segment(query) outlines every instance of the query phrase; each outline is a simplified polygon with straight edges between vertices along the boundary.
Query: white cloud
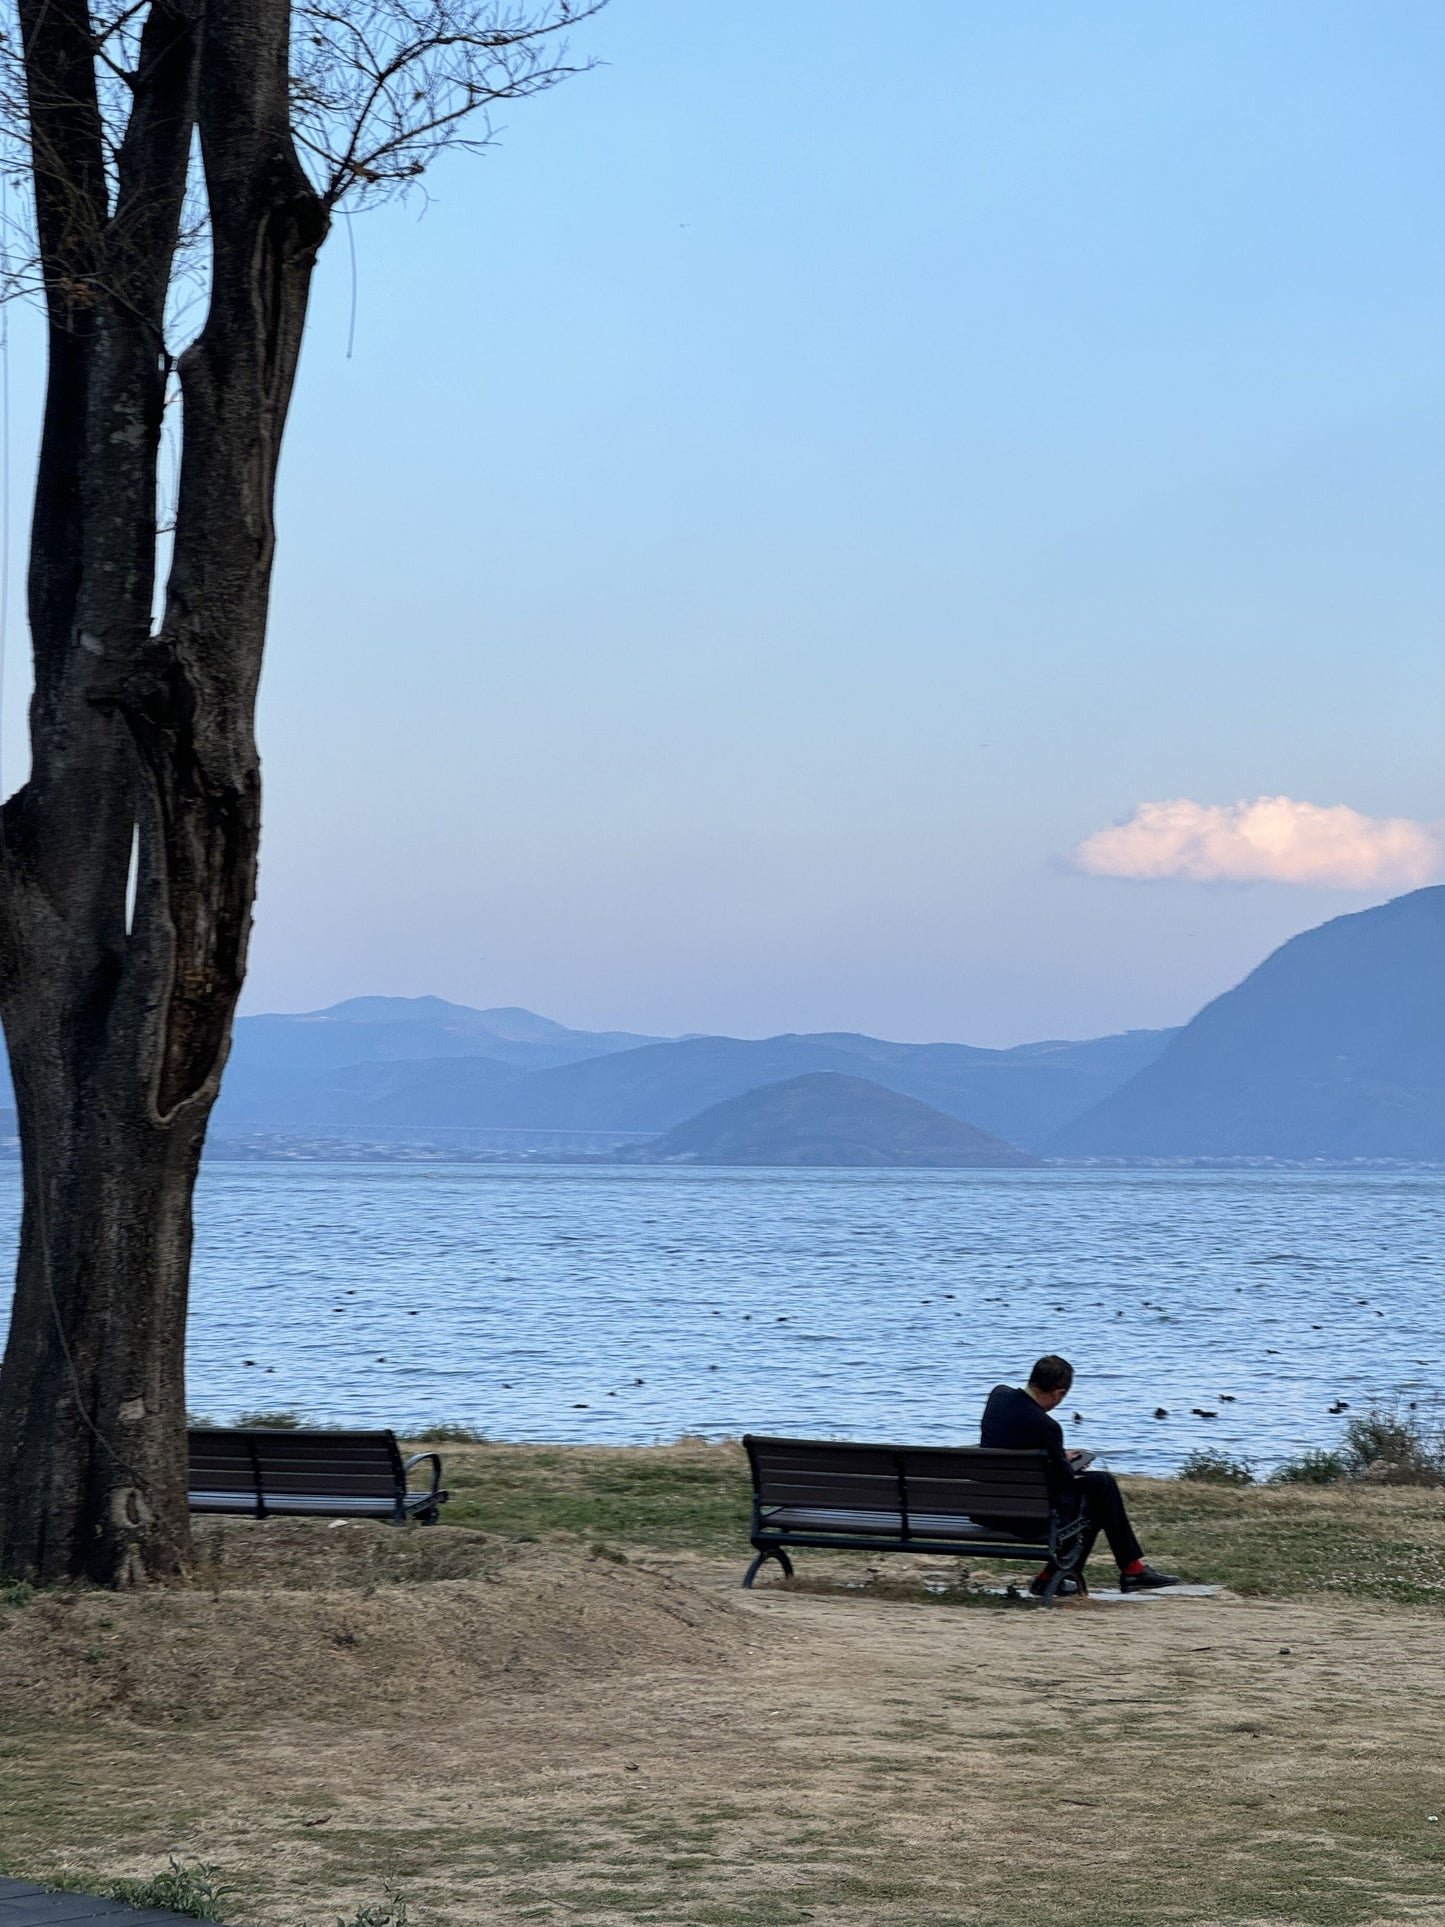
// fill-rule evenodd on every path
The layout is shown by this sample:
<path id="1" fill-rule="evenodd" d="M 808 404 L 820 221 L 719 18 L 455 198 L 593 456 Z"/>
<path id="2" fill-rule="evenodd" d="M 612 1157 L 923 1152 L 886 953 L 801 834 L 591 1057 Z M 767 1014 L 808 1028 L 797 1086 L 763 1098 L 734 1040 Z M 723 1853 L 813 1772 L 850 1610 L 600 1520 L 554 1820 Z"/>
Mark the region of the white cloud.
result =
<path id="1" fill-rule="evenodd" d="M 1072 854 L 1075 867 L 1089 874 L 1142 880 L 1273 881 L 1348 889 L 1417 888 L 1445 874 L 1445 826 L 1403 818 L 1372 818 L 1343 805 L 1323 806 L 1279 796 L 1220 806 L 1180 799 L 1140 804 L 1125 822 L 1092 834 Z"/>

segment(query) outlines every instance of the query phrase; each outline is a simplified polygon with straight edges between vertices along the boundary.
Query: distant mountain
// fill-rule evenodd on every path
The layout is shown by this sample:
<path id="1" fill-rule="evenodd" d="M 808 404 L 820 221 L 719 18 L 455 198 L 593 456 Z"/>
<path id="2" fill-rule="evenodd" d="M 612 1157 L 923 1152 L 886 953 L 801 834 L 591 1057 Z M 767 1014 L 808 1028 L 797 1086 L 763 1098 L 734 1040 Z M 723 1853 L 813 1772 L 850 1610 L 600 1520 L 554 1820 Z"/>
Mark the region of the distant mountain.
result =
<path id="1" fill-rule="evenodd" d="M 786 1035 L 758 1041 L 712 1037 L 678 1040 L 538 1074 L 503 1095 L 504 1122 L 512 1126 L 666 1130 L 711 1104 L 793 1076 L 826 1071 L 865 1077 L 1013 1142 L 1033 1143 L 1126 1077 L 1159 1046 L 1138 1037 L 1112 1053 L 1095 1045 L 1028 1047 L 1015 1051 L 993 1051 L 952 1044 L 903 1045 L 851 1034 Z"/>
<path id="2" fill-rule="evenodd" d="M 1173 1032 L 1137 1032 L 1083 1043 L 1049 1042 L 996 1051 L 951 1044 L 907 1045 L 851 1034 L 786 1035 L 762 1041 L 706 1037 L 620 1046 L 617 1034 L 567 1033 L 534 1044 L 501 1038 L 464 1020 L 497 1016 L 441 1005 L 437 1024 L 338 1020 L 329 1012 L 312 1019 L 249 1019 L 249 1025 L 273 1027 L 239 1039 L 217 1111 L 218 1130 L 313 1125 L 375 1131 L 423 1127 L 640 1132 L 666 1131 L 708 1106 L 790 1077 L 820 1072 L 862 1076 L 1012 1142 L 1034 1145 L 1148 1063 Z M 570 1061 L 530 1069 L 515 1053 L 537 1049 L 569 1052 Z M 401 1048 L 411 1038 L 437 1034 L 447 1038 L 446 1055 Z M 307 1053 L 301 1060 L 284 1054 L 294 1041 Z M 335 1054 L 343 1045 L 357 1054 L 349 1065 Z M 385 1052 L 363 1046 L 384 1038 Z"/>
<path id="3" fill-rule="evenodd" d="M 1038 1165 L 1040 1160 L 937 1110 L 866 1079 L 830 1072 L 799 1075 L 714 1105 L 650 1143 L 619 1155 L 643 1162 L 686 1162 L 733 1166 L 801 1166 L 990 1168 Z"/>
<path id="4" fill-rule="evenodd" d="M 358 997 L 312 1013 L 259 1015 L 238 1020 L 214 1121 L 217 1133 L 263 1129 L 348 1128 L 376 1123 L 378 1129 L 468 1123 L 479 1098 L 524 1073 L 653 1042 L 635 1033 L 575 1031 L 517 1006 L 478 1010 L 425 995 L 417 998 Z M 399 1067 L 419 1062 L 425 1066 L 419 1077 L 404 1074 Z M 470 1067 L 459 1080 L 456 1067 L 463 1062 Z"/>
<path id="5" fill-rule="evenodd" d="M 395 1060 L 485 1056 L 531 1070 L 655 1042 L 654 1038 L 632 1033 L 575 1031 L 522 1008 L 473 1009 L 430 996 L 416 997 L 358 997 L 314 1013 L 250 1016 L 237 1021 L 228 1074 L 274 1068 L 288 1071 Z"/>
<path id="6" fill-rule="evenodd" d="M 950 1043 L 904 1044 L 853 1033 L 787 1034 L 762 1041 L 700 1036 L 663 1041 L 634 1033 L 577 1031 L 520 1007 L 475 1009 L 426 995 L 418 998 L 358 997 L 312 1013 L 258 1015 L 238 1020 L 213 1127 L 216 1137 L 273 1132 L 418 1137 L 435 1129 L 438 1143 L 454 1143 L 456 1131 L 591 1132 L 617 1136 L 668 1130 L 714 1104 L 796 1076 L 828 1072 L 864 1078 L 1012 1143 L 1037 1149 L 1065 1123 L 1092 1107 L 1157 1057 L 1176 1032 L 1136 1031 L 1081 1042 L 1051 1040 L 998 1051 Z M 0 1099 L 7 1095 L 0 1051 Z"/>
<path id="7" fill-rule="evenodd" d="M 1328 922 L 1285 943 L 1233 990 L 1207 1006 L 1156 1058 L 1113 1093 L 1056 1131 L 1043 1148 L 1067 1156 L 1353 1158 L 1445 1161 L 1445 887 L 1434 887 Z"/>

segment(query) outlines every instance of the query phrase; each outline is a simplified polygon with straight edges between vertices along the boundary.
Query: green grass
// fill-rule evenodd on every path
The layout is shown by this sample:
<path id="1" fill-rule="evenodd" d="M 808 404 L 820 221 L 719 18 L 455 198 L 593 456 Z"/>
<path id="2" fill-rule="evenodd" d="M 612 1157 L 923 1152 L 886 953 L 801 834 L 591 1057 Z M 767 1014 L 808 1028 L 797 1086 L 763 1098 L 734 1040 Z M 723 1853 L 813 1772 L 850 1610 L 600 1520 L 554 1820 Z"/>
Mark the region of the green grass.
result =
<path id="1" fill-rule="evenodd" d="M 1445 1492 L 1427 1489 L 1295 1484 L 1235 1487 L 1193 1481 L 1126 1479 L 1123 1487 L 1149 1556 L 1194 1580 L 1221 1583 L 1245 1595 L 1295 1597 L 1324 1593 L 1445 1608 Z M 622 1551 L 660 1550 L 748 1559 L 750 1492 L 745 1456 L 737 1445 L 688 1442 L 669 1447 L 585 1448 L 494 1445 L 454 1448 L 444 1455 L 445 1481 L 453 1495 L 445 1521 L 519 1539 L 564 1535 Z M 802 1554 L 799 1573 L 820 1582 L 840 1567 L 837 1554 Z M 1017 1579 L 1021 1567 L 999 1567 Z"/>
<path id="2" fill-rule="evenodd" d="M 516 1539 L 563 1533 L 611 1546 L 724 1553 L 746 1550 L 750 1510 L 750 1489 L 744 1455 L 738 1447 L 685 1444 L 671 1447 L 599 1448 L 489 1446 L 444 1452 L 444 1483 L 453 1495 L 442 1516 L 447 1524 L 470 1526 Z"/>
<path id="3" fill-rule="evenodd" d="M 1142 1480 L 1123 1482 L 1145 1548 L 1192 1579 L 1217 1581 L 1246 1596 L 1298 1597 L 1325 1594 L 1390 1601 L 1445 1610 L 1445 1493 L 1421 1489 L 1291 1485 L 1240 1489 Z"/>

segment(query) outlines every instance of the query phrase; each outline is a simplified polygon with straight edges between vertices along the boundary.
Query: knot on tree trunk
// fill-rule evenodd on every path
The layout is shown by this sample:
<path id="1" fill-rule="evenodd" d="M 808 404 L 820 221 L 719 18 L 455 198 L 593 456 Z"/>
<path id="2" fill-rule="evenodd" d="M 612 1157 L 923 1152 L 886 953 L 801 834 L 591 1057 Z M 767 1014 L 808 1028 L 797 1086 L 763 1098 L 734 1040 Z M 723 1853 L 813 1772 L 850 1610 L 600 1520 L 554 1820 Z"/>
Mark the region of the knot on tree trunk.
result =
<path id="1" fill-rule="evenodd" d="M 135 1484 L 113 1488 L 109 1498 L 110 1539 L 119 1552 L 113 1563 L 113 1583 L 119 1589 L 129 1589 L 146 1584 L 148 1575 L 144 1544 L 157 1517 L 140 1489 Z"/>

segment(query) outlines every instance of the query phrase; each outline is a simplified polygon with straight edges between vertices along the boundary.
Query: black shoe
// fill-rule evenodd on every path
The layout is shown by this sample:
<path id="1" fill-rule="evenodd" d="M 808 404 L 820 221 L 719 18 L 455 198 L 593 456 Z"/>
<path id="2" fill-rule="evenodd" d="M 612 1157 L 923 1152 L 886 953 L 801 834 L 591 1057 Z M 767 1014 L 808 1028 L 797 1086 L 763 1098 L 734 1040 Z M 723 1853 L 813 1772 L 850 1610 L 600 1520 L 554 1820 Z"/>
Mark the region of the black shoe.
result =
<path id="1" fill-rule="evenodd" d="M 1165 1574 L 1146 1564 L 1139 1571 L 1120 1573 L 1120 1590 L 1125 1593 L 1169 1588 L 1180 1583 L 1178 1576 Z"/>
<path id="2" fill-rule="evenodd" d="M 1058 1584 L 1052 1595 L 1054 1599 L 1079 1596 L 1084 1590 L 1079 1580 L 1072 1577 L 1064 1577 Z M 1041 1597 L 1049 1584 L 1051 1575 L 1040 1573 L 1031 1581 L 1027 1591 L 1033 1596 Z"/>

